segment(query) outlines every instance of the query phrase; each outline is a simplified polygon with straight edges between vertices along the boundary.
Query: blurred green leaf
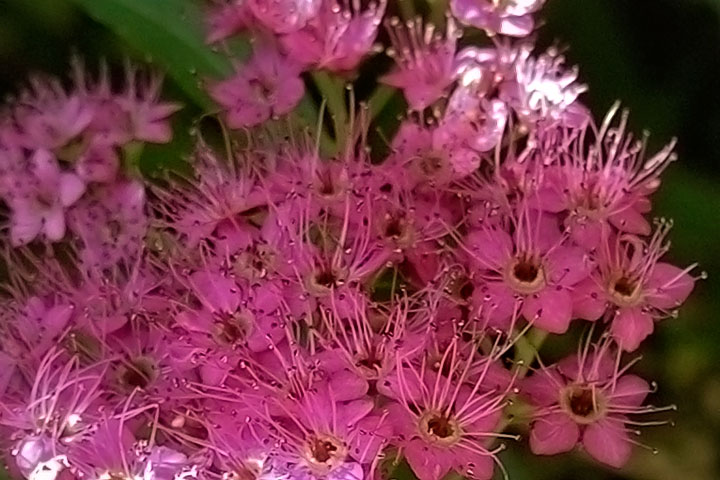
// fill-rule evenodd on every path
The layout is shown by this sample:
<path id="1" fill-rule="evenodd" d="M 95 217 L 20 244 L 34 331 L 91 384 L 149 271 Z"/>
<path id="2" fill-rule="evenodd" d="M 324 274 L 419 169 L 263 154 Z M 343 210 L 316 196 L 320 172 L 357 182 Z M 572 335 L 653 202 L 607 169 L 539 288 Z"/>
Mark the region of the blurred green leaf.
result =
<path id="1" fill-rule="evenodd" d="M 202 88 L 201 81 L 209 77 L 213 78 L 226 76 L 232 70 L 229 59 L 212 51 L 204 42 L 203 27 L 199 20 L 204 18 L 198 2 L 190 0 L 70 0 L 84 10 L 97 21 L 105 25 L 125 40 L 128 44 L 164 67 L 181 89 L 199 106 L 208 109 L 214 105 Z M 249 51 L 249 45 L 245 44 L 244 48 Z"/>

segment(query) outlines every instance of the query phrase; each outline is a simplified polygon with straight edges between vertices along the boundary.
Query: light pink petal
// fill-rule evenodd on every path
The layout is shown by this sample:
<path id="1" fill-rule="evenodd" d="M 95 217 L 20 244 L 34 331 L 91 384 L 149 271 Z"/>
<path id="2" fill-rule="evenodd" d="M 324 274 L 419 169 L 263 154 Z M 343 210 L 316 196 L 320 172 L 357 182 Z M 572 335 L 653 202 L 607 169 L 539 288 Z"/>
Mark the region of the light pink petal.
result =
<path id="1" fill-rule="evenodd" d="M 534 25 L 533 19 L 531 15 L 525 15 L 523 16 L 518 16 L 506 17 L 500 21 L 499 33 L 510 36 L 523 37 L 532 32 Z"/>
<path id="2" fill-rule="evenodd" d="M 629 406 L 636 407 L 641 406 L 651 389 L 647 381 L 635 375 L 624 375 L 615 383 L 614 388 L 610 393 L 610 403 L 614 406 Z"/>
<path id="3" fill-rule="evenodd" d="M 687 273 L 684 270 L 670 264 L 661 262 L 656 264 L 646 284 L 648 303 L 657 308 L 666 309 L 674 309 L 681 305 L 688 297 L 694 287 L 694 279 Z"/>
<path id="4" fill-rule="evenodd" d="M 630 352 L 635 350 L 639 347 L 640 343 L 652 333 L 654 329 L 654 322 L 652 316 L 638 307 L 620 309 L 612 322 L 610 331 L 616 342 L 621 346 L 623 350 Z"/>
<path id="5" fill-rule="evenodd" d="M 645 218 L 642 214 L 633 208 L 627 208 L 619 213 L 615 214 L 610 217 L 610 222 L 622 231 L 632 233 L 639 235 L 649 235 L 651 231 L 650 223 Z"/>
<path id="6" fill-rule="evenodd" d="M 624 466 L 630 458 L 632 451 L 632 447 L 623 423 L 621 420 L 607 418 L 587 426 L 583 436 L 583 444 L 587 452 L 596 460 L 607 465 L 617 468 Z"/>
<path id="7" fill-rule="evenodd" d="M 60 174 L 60 168 L 54 155 L 46 149 L 37 149 L 32 155 L 30 160 L 32 167 L 32 174 L 40 181 L 44 188 L 51 188 L 55 186 Z"/>
<path id="8" fill-rule="evenodd" d="M 572 300 L 568 291 L 561 287 L 548 286 L 537 294 L 531 295 L 525 299 L 522 310 L 523 315 L 528 322 L 533 322 L 534 326 L 551 333 L 561 334 L 566 332 L 572 318 Z"/>
<path id="9" fill-rule="evenodd" d="M 592 321 L 599 319 L 607 309 L 607 301 L 605 293 L 593 278 L 589 278 L 572 287 L 573 311 L 573 316 L 579 318 Z"/>
<path id="10" fill-rule="evenodd" d="M 85 183 L 76 175 L 71 173 L 64 173 L 60 175 L 59 196 L 62 206 L 67 207 L 73 204 L 82 196 L 86 189 Z"/>
<path id="11" fill-rule="evenodd" d="M 65 213 L 58 205 L 55 208 L 45 213 L 43 221 L 43 232 L 49 241 L 55 242 L 60 240 L 64 237 L 66 230 Z"/>
<path id="12" fill-rule="evenodd" d="M 19 246 L 27 244 L 36 238 L 43 228 L 43 219 L 42 215 L 25 205 L 14 207 L 12 214 L 10 228 L 10 232 L 11 242 L 13 246 Z"/>
<path id="13" fill-rule="evenodd" d="M 543 416 L 533 422 L 529 440 L 532 452 L 537 455 L 553 455 L 569 451 L 577 444 L 580 436 L 580 431 L 578 426 L 570 417 L 563 413 L 554 413 L 547 416 Z"/>

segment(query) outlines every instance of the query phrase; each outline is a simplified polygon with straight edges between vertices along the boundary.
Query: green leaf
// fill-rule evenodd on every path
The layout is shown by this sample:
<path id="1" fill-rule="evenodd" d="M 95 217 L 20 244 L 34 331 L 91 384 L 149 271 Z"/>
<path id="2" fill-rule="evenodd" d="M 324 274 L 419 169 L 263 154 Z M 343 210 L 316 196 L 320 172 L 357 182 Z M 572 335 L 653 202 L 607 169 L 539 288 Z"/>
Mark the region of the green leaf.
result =
<path id="1" fill-rule="evenodd" d="M 201 2 L 193 0 L 69 0 L 81 8 L 93 18 L 108 27 L 132 47 L 162 66 L 182 90 L 199 106 L 209 110 L 214 105 L 202 88 L 201 82 L 208 78 L 221 78 L 227 76 L 232 70 L 231 64 L 227 56 L 216 53 L 205 43 L 202 21 L 204 13 L 200 7 Z M 243 56 L 249 52 L 249 45 L 244 43 L 239 46 L 238 55 Z"/>

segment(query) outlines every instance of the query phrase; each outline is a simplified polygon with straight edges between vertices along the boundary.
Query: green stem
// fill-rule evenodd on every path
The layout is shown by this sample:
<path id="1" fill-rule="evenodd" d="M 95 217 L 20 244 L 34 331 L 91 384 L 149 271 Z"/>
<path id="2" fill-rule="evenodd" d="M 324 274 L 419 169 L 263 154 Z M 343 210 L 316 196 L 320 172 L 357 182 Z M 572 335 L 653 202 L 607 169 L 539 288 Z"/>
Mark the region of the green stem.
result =
<path id="1" fill-rule="evenodd" d="M 318 122 L 318 117 L 320 113 L 317 107 L 307 94 L 295 109 L 296 117 L 301 124 L 314 132 Z M 337 152 L 337 144 L 322 125 L 319 125 L 319 146 L 320 152 L 324 155 L 331 155 Z"/>
<path id="2" fill-rule="evenodd" d="M 328 109 L 332 120 L 335 133 L 336 148 L 342 151 L 348 138 L 348 118 L 345 83 L 341 78 L 331 76 L 326 72 L 322 71 L 312 72 L 312 77 L 323 98 L 326 100 Z"/>
<path id="3" fill-rule="evenodd" d="M 367 102 L 369 111 L 370 119 L 371 120 L 377 117 L 384 109 L 392 98 L 397 92 L 395 88 L 385 85 L 378 85 L 370 96 Z"/>
<path id="4" fill-rule="evenodd" d="M 524 378 L 527 374 L 538 353 L 538 352 L 548 335 L 546 331 L 537 328 L 533 328 L 524 336 L 519 338 L 515 345 L 515 352 L 514 361 L 516 366 L 517 378 Z"/>

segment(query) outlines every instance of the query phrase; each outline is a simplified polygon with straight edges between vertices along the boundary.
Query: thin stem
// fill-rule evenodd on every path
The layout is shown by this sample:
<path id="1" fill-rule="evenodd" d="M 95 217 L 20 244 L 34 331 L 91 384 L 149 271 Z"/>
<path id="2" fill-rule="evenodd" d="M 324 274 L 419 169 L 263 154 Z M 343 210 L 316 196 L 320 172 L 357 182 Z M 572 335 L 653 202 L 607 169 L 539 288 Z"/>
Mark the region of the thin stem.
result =
<path id="1" fill-rule="evenodd" d="M 384 109 L 397 92 L 397 89 L 386 85 L 378 85 L 370 96 L 367 102 L 369 111 L 370 120 L 376 118 Z"/>
<path id="2" fill-rule="evenodd" d="M 518 379 L 524 378 L 527 374 L 531 365 L 534 361 L 541 347 L 548 335 L 548 332 L 537 328 L 532 328 L 527 335 L 519 338 L 515 345 L 515 352 L 514 361 Z"/>

